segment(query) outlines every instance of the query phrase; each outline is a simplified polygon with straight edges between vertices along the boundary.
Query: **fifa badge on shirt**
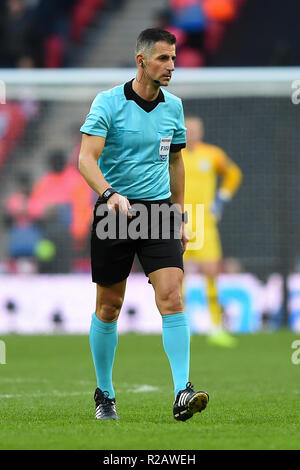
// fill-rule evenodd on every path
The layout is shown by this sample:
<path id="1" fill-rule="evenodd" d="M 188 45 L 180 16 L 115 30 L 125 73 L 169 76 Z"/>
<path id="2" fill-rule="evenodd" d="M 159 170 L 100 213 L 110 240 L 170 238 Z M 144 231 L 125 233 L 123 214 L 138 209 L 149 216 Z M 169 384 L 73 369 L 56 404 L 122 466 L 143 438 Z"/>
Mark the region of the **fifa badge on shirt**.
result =
<path id="1" fill-rule="evenodd" d="M 161 161 L 166 161 L 169 155 L 170 148 L 172 139 L 172 137 L 168 137 L 166 138 L 161 138 L 160 142 L 159 153 L 159 154 Z"/>

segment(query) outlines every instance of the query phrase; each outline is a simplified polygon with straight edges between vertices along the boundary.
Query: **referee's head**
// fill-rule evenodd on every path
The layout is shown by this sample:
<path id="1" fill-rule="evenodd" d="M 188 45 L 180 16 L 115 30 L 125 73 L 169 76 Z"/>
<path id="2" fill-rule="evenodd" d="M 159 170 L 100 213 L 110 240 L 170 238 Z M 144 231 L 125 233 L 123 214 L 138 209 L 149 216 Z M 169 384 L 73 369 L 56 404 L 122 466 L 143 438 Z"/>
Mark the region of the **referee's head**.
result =
<path id="1" fill-rule="evenodd" d="M 151 56 L 154 47 L 157 42 L 164 42 L 170 45 L 176 45 L 176 38 L 173 34 L 166 30 L 158 28 L 148 28 L 140 33 L 137 39 L 136 44 L 136 55 L 140 54 L 144 54 L 145 57 L 148 58 Z"/>
<path id="2" fill-rule="evenodd" d="M 157 85 L 163 85 L 167 86 L 171 78 L 171 75 L 174 69 L 174 64 L 176 57 L 176 38 L 173 34 L 166 30 L 158 28 L 148 28 L 140 33 L 136 42 L 136 61 L 138 68 L 140 68 L 149 81 Z"/>

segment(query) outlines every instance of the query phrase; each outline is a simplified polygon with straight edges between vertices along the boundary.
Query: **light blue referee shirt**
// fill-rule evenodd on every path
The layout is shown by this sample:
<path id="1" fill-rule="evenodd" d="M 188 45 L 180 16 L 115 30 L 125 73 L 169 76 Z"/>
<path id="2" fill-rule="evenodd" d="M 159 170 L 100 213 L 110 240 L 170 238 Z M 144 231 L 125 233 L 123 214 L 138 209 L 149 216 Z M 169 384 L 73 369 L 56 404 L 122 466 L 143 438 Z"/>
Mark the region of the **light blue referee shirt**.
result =
<path id="1" fill-rule="evenodd" d="M 106 137 L 103 153 L 97 162 L 107 182 L 120 193 L 129 199 L 150 200 L 159 200 L 171 197 L 169 173 L 169 156 L 170 150 L 175 152 L 185 147 L 186 133 L 182 103 L 179 98 L 165 90 L 160 90 L 158 98 L 153 102 L 146 102 L 132 90 L 132 81 L 98 94 L 93 102 L 89 113 L 80 131 L 87 134 Z"/>

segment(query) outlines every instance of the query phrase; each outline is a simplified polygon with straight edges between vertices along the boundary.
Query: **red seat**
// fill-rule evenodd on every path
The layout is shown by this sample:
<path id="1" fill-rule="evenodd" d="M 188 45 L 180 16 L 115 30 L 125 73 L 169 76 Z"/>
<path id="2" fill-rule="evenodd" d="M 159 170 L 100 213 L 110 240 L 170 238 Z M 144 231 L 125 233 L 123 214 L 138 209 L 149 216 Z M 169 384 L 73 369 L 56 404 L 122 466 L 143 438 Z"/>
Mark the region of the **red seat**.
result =
<path id="1" fill-rule="evenodd" d="M 64 42 L 62 38 L 58 35 L 50 35 L 45 42 L 45 59 L 44 64 L 46 68 L 58 68 L 62 66 L 64 53 Z"/>
<path id="2" fill-rule="evenodd" d="M 73 10 L 71 17 L 72 26 L 71 31 L 71 39 L 75 42 L 79 41 L 82 35 L 87 27 L 92 21 L 95 14 L 100 7 L 102 7 L 104 0 L 82 0 L 77 2 Z"/>
<path id="3" fill-rule="evenodd" d="M 225 34 L 226 28 L 225 24 L 217 21 L 210 21 L 205 32 L 204 41 L 204 48 L 205 52 L 210 53 L 210 54 L 215 53 L 220 46 Z"/>
<path id="4" fill-rule="evenodd" d="M 190 68 L 191 67 L 203 67 L 205 64 L 205 58 L 203 54 L 199 51 L 195 49 L 188 47 L 183 47 L 178 53 L 176 62 L 177 66 Z"/>
<path id="5" fill-rule="evenodd" d="M 26 124 L 26 121 L 24 116 L 20 105 L 13 103 L 7 103 L 6 105 L 0 107 L 0 167 L 12 152 L 20 138 L 23 136 Z"/>
<path id="6" fill-rule="evenodd" d="M 173 26 L 169 26 L 165 29 L 167 30 L 176 37 L 176 44 L 177 48 L 178 48 L 182 47 L 185 43 L 187 39 L 187 34 L 182 30 Z"/>

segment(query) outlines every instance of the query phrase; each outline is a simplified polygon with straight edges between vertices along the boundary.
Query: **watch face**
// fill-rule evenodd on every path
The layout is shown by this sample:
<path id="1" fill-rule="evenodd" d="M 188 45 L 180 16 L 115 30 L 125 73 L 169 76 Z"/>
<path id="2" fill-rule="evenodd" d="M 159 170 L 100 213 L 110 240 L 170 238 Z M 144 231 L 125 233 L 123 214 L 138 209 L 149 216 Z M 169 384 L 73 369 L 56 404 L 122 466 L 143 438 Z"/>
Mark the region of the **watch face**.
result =
<path id="1" fill-rule="evenodd" d="M 105 197 L 107 197 L 109 194 L 110 193 L 109 190 L 106 190 L 103 195 Z"/>

